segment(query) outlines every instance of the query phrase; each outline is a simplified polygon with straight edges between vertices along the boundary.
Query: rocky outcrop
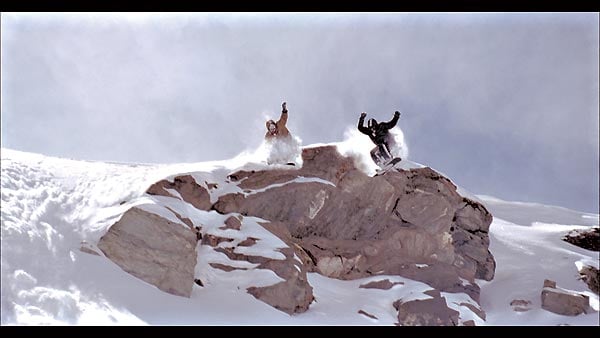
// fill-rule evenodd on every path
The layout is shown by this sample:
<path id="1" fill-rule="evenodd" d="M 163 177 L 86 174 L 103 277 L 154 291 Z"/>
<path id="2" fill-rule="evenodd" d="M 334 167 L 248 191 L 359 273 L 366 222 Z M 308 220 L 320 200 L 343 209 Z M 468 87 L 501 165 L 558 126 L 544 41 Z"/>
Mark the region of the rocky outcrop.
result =
<path id="1" fill-rule="evenodd" d="M 485 311 L 481 310 L 483 309 L 472 304 L 464 302 L 462 302 L 458 304 L 463 307 L 466 307 L 472 312 L 484 320 L 486 319 L 486 315 Z"/>
<path id="2" fill-rule="evenodd" d="M 379 274 L 399 275 L 425 282 L 443 291 L 468 293 L 478 300 L 479 288 L 473 283 L 465 285 L 460 278 L 472 281 L 476 278 L 492 280 L 496 263 L 488 249 L 489 241 L 488 232 L 492 217 L 483 205 L 459 195 L 453 183 L 430 168 L 391 171 L 381 176 L 370 177 L 356 168 L 352 159 L 339 154 L 334 146 L 303 149 L 303 167 L 295 170 L 237 171 L 228 177 L 248 194 L 237 193 L 221 196 L 212 208 L 222 213 L 237 212 L 284 224 L 294 240 L 311 259 L 310 270 L 333 278 L 352 279 Z"/>
<path id="3" fill-rule="evenodd" d="M 153 285 L 166 292 L 181 296 L 190 297 L 194 281 L 194 270 L 197 258 L 196 249 L 197 239 L 195 233 L 184 225 L 174 223 L 153 213 L 135 207 L 128 210 L 118 222 L 114 224 L 100 240 L 98 246 L 105 256 L 127 272 Z"/>
<path id="4" fill-rule="evenodd" d="M 240 170 L 229 174 L 223 192 L 216 183 L 196 182 L 197 175 L 183 175 L 159 181 L 148 188 L 147 194 L 178 198 L 200 210 L 231 214 L 223 224 L 209 230 L 195 225 L 186 213 L 187 207 L 164 208 L 183 224 L 178 224 L 134 207 L 102 237 L 99 246 L 107 257 L 132 274 L 170 293 L 189 296 L 194 282 L 195 248 L 197 240 L 233 261 L 244 261 L 252 263 L 227 264 L 227 260 L 207 261 L 205 267 L 227 272 L 237 270 L 270 269 L 283 280 L 273 285 L 247 287 L 248 293 L 280 310 L 290 314 L 306 311 L 314 298 L 306 272 L 316 272 L 332 278 L 352 279 L 381 275 L 398 275 L 426 283 L 438 290 L 449 292 L 465 292 L 478 302 L 480 290 L 474 279 L 490 280 L 494 277 L 495 261 L 489 250 L 488 230 L 493 217 L 483 205 L 458 194 L 456 186 L 448 179 L 429 168 L 394 170 L 372 177 L 357 169 L 354 158 L 341 156 L 334 145 L 302 149 L 303 164 L 301 168 L 258 170 Z M 459 323 L 458 312 L 447 307 L 445 299 L 438 292 L 429 299 L 395 303 L 401 325 L 455 325 Z M 280 259 L 242 254 L 261 239 L 242 234 L 244 216 L 254 216 L 265 220 L 262 226 L 285 243 L 287 248 L 277 248 L 286 259 Z M 360 287 L 388 289 L 399 283 L 381 280 Z M 484 318 L 486 314 L 472 304 L 462 304 Z M 217 199 L 216 203 L 211 203 L 210 194 Z"/>
<path id="5" fill-rule="evenodd" d="M 172 182 L 168 180 L 162 180 L 151 185 L 146 192 L 150 195 L 158 195 L 170 197 L 176 197 L 166 189 L 172 189 L 178 192 L 182 199 L 200 210 L 209 210 L 212 205 L 207 188 L 204 187 L 198 184 L 194 178 L 190 175 L 175 176 Z"/>
<path id="6" fill-rule="evenodd" d="M 585 249 L 595 251 L 600 251 L 600 227 L 594 227 L 586 230 L 573 230 L 566 234 L 562 239 L 567 242 Z"/>
<path id="7" fill-rule="evenodd" d="M 593 291 L 594 293 L 599 294 L 600 287 L 599 274 L 599 270 L 592 266 L 586 265 L 581 268 L 579 272 L 582 280 L 588 285 L 589 289 Z"/>
<path id="8" fill-rule="evenodd" d="M 407 326 L 455 326 L 459 324 L 459 312 L 452 309 L 448 308 L 445 298 L 440 295 L 439 291 L 430 293 L 433 298 L 415 300 L 406 302 L 399 300 L 393 304 L 398 311 L 398 320 L 400 325 Z"/>
<path id="9" fill-rule="evenodd" d="M 246 290 L 251 294 L 256 298 L 280 310 L 289 314 L 305 312 L 314 298 L 312 292 L 312 288 L 308 282 L 306 271 L 299 262 L 294 259 L 294 249 L 283 249 L 280 251 L 286 255 L 285 261 L 273 260 L 260 264 L 259 268 L 267 268 L 273 270 L 277 275 L 285 280 L 279 283 L 270 286 L 260 287 L 251 287 Z"/>
<path id="10" fill-rule="evenodd" d="M 584 313 L 590 313 L 592 310 L 589 304 L 589 296 L 556 287 L 556 282 L 548 280 L 545 280 L 541 295 L 542 307 L 544 309 L 551 312 L 563 315 L 574 316 Z"/>
<path id="11" fill-rule="evenodd" d="M 220 242 L 230 241 L 224 238 L 211 235 L 204 236 L 203 243 L 215 247 L 215 251 L 223 253 L 230 259 L 236 261 L 245 261 L 257 264 L 256 269 L 267 269 L 272 271 L 284 281 L 268 286 L 247 288 L 247 292 L 256 298 L 284 312 L 291 314 L 305 312 L 314 298 L 312 288 L 308 282 L 305 265 L 297 258 L 293 243 L 291 243 L 289 235 L 281 224 L 266 224 L 265 227 L 285 242 L 290 247 L 278 249 L 286 259 L 276 259 L 260 256 L 247 255 L 235 252 L 237 247 L 246 247 L 256 244 L 257 239 L 249 237 L 232 246 L 218 246 Z M 238 217 L 231 216 L 225 221 L 225 225 L 219 229 L 229 229 L 240 230 L 241 224 Z M 226 271 L 230 271 L 241 268 L 235 268 L 222 264 L 211 263 L 210 266 Z M 205 238 L 214 238 L 214 240 L 205 240 Z"/>

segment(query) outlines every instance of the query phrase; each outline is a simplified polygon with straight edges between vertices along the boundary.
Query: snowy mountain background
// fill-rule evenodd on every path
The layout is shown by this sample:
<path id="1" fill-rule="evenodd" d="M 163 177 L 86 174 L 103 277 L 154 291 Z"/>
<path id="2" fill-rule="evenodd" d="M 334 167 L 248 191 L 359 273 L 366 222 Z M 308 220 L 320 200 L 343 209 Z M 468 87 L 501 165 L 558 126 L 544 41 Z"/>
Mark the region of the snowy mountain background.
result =
<path id="1" fill-rule="evenodd" d="M 1 264 L 2 274 L 1 325 L 170 325 L 392 325 L 398 321 L 392 301 L 429 298 L 422 292 L 431 289 L 427 284 L 398 276 L 376 276 L 354 280 L 337 280 L 314 273 L 307 273 L 316 300 L 305 313 L 289 315 L 256 299 L 245 290 L 247 286 L 272 284 L 277 277 L 260 269 L 227 272 L 209 267 L 210 253 L 199 244 L 196 271 L 201 271 L 204 286 L 194 285 L 190 298 L 171 295 L 127 273 L 105 257 L 89 253 L 111 226 L 132 206 L 148 207 L 157 202 L 144 194 L 150 185 L 164 178 L 183 173 L 204 172 L 220 185 L 227 186 L 226 176 L 238 168 L 270 168 L 260 162 L 264 152 L 244 153 L 230 160 L 194 163 L 159 164 L 109 163 L 58 158 L 1 148 Z M 582 249 L 560 239 L 572 229 L 586 229 L 599 226 L 599 215 L 539 204 L 505 201 L 489 196 L 472 194 L 459 187 L 459 192 L 483 203 L 494 216 L 490 229 L 490 249 L 496 261 L 496 272 L 492 281 L 476 280 L 481 289 L 480 305 L 487 315 L 485 321 L 457 304 L 470 301 L 465 294 L 443 293 L 450 307 L 460 312 L 462 321 L 471 319 L 478 325 L 599 325 L 598 313 L 564 316 L 541 309 L 540 295 L 544 279 L 555 280 L 560 287 L 587 295 L 594 310 L 599 311 L 598 298 L 579 277 L 578 269 L 583 265 L 598 267 L 598 252 Z M 252 247 L 255 253 L 268 257 L 278 254 L 274 250 L 283 243 L 249 217 L 244 220 L 244 231 L 261 240 L 261 245 Z M 368 157 L 368 144 L 350 132 L 346 141 L 332 144 L 342 153 L 358 153 Z M 214 228 L 222 224 L 224 216 L 213 210 L 195 215 L 206 225 Z M 385 278 L 398 284 L 387 290 L 360 288 L 359 286 Z M 517 312 L 510 304 L 513 299 L 531 300 L 530 311 Z M 405 169 L 423 166 L 404 159 L 401 166 Z M 363 170 L 372 175 L 375 169 L 368 161 L 363 161 Z M 359 313 L 360 309 L 377 319 Z"/>

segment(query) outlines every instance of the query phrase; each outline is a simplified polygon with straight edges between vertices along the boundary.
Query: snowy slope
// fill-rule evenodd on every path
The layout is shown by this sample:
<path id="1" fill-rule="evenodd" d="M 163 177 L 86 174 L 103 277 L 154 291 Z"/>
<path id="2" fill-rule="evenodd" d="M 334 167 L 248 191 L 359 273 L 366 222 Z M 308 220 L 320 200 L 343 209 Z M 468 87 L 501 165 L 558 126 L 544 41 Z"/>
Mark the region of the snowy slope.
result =
<path id="1" fill-rule="evenodd" d="M 482 289 L 481 296 L 481 304 L 487 313 L 487 325 L 556 325 L 560 324 L 581 325 L 598 325 L 598 313 L 570 317 L 558 315 L 541 309 L 541 301 L 540 294 L 544 279 L 550 279 L 556 281 L 559 287 L 584 293 L 589 296 L 592 307 L 598 311 L 598 296 L 590 291 L 584 283 L 578 279 L 578 268 L 583 263 L 598 268 L 599 253 L 580 248 L 560 239 L 569 231 L 575 229 L 585 229 L 599 224 L 599 215 L 579 212 L 559 207 L 530 203 L 503 201 L 486 195 L 477 195 L 495 217 L 490 229 L 490 250 L 493 254 L 497 264 L 496 274 L 492 282 L 478 281 Z M 514 298 L 532 301 L 532 310 L 525 312 L 514 312 L 509 305 Z"/>
<path id="2" fill-rule="evenodd" d="M 209 259 L 221 259 L 199 249 L 197 271 L 203 271 L 204 288 L 194 285 L 191 299 L 170 295 L 126 273 L 106 258 L 79 251 L 84 240 L 91 247 L 126 210 L 135 205 L 151 207 L 153 201 L 143 194 L 150 184 L 169 176 L 189 172 L 205 172 L 209 181 L 224 184 L 226 175 L 239 166 L 262 168 L 261 163 L 247 164 L 254 154 L 245 154 L 228 161 L 162 165 L 124 164 L 68 160 L 4 149 L 1 153 L 1 319 L 2 325 L 19 324 L 193 324 L 368 325 L 393 325 L 397 314 L 391 303 L 398 299 L 429 298 L 421 292 L 431 289 L 426 284 L 397 276 L 379 276 L 351 281 L 334 280 L 315 274 L 308 275 L 316 300 L 305 313 L 290 316 L 254 298 L 245 291 L 246 286 L 261 280 L 272 282 L 277 276 L 258 270 L 226 272 L 205 267 Z M 478 325 L 553 325 L 557 324 L 599 325 L 597 314 L 582 315 L 575 317 L 559 316 L 539 308 L 542 281 L 547 278 L 557 281 L 560 287 L 587 292 L 598 310 L 598 297 L 590 292 L 584 283 L 576 279 L 578 261 L 598 266 L 598 253 L 580 249 L 559 239 L 569 229 L 598 225 L 598 215 L 581 213 L 554 207 L 529 208 L 521 203 L 502 202 L 505 213 L 495 217 L 490 229 L 490 248 L 497 261 L 496 277 L 492 282 L 478 281 L 482 288 L 481 303 L 487 314 L 487 323 L 456 304 L 470 301 L 466 295 L 443 293 L 451 306 L 460 311 L 462 320 L 474 319 Z M 264 239 L 260 255 L 276 255 L 275 248 L 283 244 L 267 232 L 253 226 L 256 220 L 246 216 L 243 228 Z M 360 284 L 385 278 L 405 283 L 386 290 L 358 288 Z M 532 311 L 515 313 L 508 303 L 515 298 L 532 300 Z M 212 212 L 198 212 L 195 216 L 206 224 L 221 224 L 223 215 Z M 527 215 L 527 224 L 514 224 L 507 221 L 513 215 Z M 485 196 L 478 196 L 495 213 L 492 204 L 497 202 Z M 337 145 L 342 152 L 355 152 L 341 143 Z M 378 320 L 357 313 L 359 309 L 374 315 Z M 404 161 L 406 166 L 420 166 Z M 154 196 L 166 203 L 162 196 Z"/>

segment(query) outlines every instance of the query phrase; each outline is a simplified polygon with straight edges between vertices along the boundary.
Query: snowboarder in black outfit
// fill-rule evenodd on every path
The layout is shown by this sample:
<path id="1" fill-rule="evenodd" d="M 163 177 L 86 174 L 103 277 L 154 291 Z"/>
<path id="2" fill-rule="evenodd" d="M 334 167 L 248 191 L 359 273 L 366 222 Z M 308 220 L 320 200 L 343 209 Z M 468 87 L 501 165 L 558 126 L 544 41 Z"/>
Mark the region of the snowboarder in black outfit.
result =
<path id="1" fill-rule="evenodd" d="M 361 113 L 358 124 L 358 130 L 369 137 L 377 146 L 371 150 L 370 154 L 374 162 L 379 165 L 391 160 L 393 157 L 390 151 L 389 144 L 391 135 L 389 133 L 389 129 L 393 128 L 398 122 L 400 115 L 400 111 L 395 111 L 394 116 L 389 122 L 378 123 L 374 118 L 369 119 L 366 128 L 364 125 L 364 120 L 367 114 L 364 112 Z"/>

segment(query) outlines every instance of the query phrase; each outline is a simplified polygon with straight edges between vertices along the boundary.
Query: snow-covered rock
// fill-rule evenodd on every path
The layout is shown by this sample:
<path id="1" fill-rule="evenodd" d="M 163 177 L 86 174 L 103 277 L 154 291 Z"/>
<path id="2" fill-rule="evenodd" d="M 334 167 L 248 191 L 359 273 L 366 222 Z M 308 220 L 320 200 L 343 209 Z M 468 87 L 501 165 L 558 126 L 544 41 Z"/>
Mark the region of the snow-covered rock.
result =
<path id="1" fill-rule="evenodd" d="M 515 299 L 510 302 L 510 306 L 512 306 L 514 311 L 519 312 L 525 312 L 531 310 L 531 308 L 532 302 L 529 300 Z"/>
<path id="2" fill-rule="evenodd" d="M 560 288 L 557 287 L 556 282 L 549 280 L 545 280 L 541 295 L 542 307 L 544 309 L 562 315 L 575 316 L 584 313 L 589 313 L 593 311 L 590 307 L 588 296 Z"/>
<path id="3" fill-rule="evenodd" d="M 294 249 L 288 248 L 279 250 L 285 255 L 286 260 L 269 260 L 259 265 L 259 268 L 268 269 L 272 270 L 280 277 L 285 280 L 273 285 L 261 287 L 251 287 L 246 290 L 255 297 L 276 308 L 289 314 L 305 312 L 314 299 L 312 288 L 308 281 L 305 268 L 295 257 Z"/>
<path id="4" fill-rule="evenodd" d="M 100 239 L 98 246 L 108 258 L 129 273 L 153 285 L 166 292 L 181 296 L 190 297 L 194 280 L 194 271 L 196 264 L 196 245 L 197 239 L 193 230 L 181 224 L 177 224 L 153 213 L 135 207 L 128 210 L 118 222 L 111 226 L 108 232 Z"/>
<path id="5" fill-rule="evenodd" d="M 240 249 L 250 248 L 255 245 L 260 239 L 249 237 L 235 245 L 232 238 L 225 238 L 207 234 L 203 239 L 202 244 L 209 245 L 217 252 L 224 254 L 229 260 L 237 262 L 247 262 L 255 265 L 254 269 L 266 269 L 275 273 L 282 281 L 274 284 L 263 286 L 249 286 L 246 291 L 256 298 L 288 314 L 300 313 L 306 311 L 314 298 L 306 273 L 306 269 L 303 263 L 298 257 L 289 237 L 274 224 L 264 224 L 265 228 L 279 237 L 288 247 L 276 249 L 278 253 L 283 254 L 284 258 L 276 257 L 269 257 L 239 253 Z M 229 229 L 236 231 L 241 230 L 243 217 L 230 216 L 225 221 L 223 226 L 217 229 L 221 230 Z M 213 267 L 224 271 L 241 270 L 247 269 L 220 263 L 208 263 Z M 231 243 L 227 246 L 219 246 L 220 242 Z"/>
<path id="6" fill-rule="evenodd" d="M 183 175 L 174 177 L 172 182 L 169 180 L 162 180 L 151 185 L 146 192 L 150 195 L 157 195 L 169 197 L 174 197 L 172 190 L 176 191 L 183 200 L 191 204 L 196 208 L 202 210 L 209 210 L 212 205 L 209 194 L 206 188 L 198 184 L 191 175 Z"/>
<path id="7" fill-rule="evenodd" d="M 446 300 L 438 291 L 428 291 L 427 294 L 432 297 L 425 299 L 420 299 L 404 302 L 401 300 L 394 302 L 394 306 L 398 311 L 398 320 L 400 325 L 407 326 L 454 326 L 459 325 L 459 312 L 448 307 Z"/>
<path id="8" fill-rule="evenodd" d="M 431 285 L 412 279 L 411 274 L 443 280 L 453 280 L 453 267 L 418 261 L 400 275 L 384 274 L 348 279 L 330 278 L 319 274 L 309 254 L 291 234 L 289 223 L 272 221 L 235 212 L 223 215 L 211 208 L 225 195 L 239 193 L 247 198 L 295 183 L 301 186 L 329 186 L 352 191 L 371 179 L 375 170 L 353 162 L 366 173 L 339 172 L 337 168 L 320 168 L 309 161 L 306 167 L 322 174 L 297 177 L 297 170 L 305 167 L 256 164 L 253 156 L 212 162 L 161 164 L 109 163 L 63 159 L 2 148 L 1 183 L 1 325 L 265 325 L 392 325 L 398 322 L 398 312 L 393 305 L 395 300 L 406 302 L 430 298 Z M 591 307 L 598 311 L 598 298 L 578 276 L 587 265 L 598 269 L 598 253 L 565 242 L 560 238 L 571 229 L 585 230 L 598 226 L 599 215 L 539 204 L 504 201 L 480 194 L 476 200 L 459 187 L 456 191 L 464 197 L 481 202 L 495 215 L 489 230 L 489 248 L 497 262 L 493 280 L 459 278 L 458 292 L 441 292 L 449 309 L 459 312 L 458 325 L 599 325 L 597 312 L 568 317 L 541 308 L 540 287 L 544 277 L 555 280 L 564 288 L 588 296 Z M 196 243 L 196 262 L 192 277 L 182 279 L 194 281 L 189 298 L 173 295 L 125 271 L 106 257 L 98 246 L 100 240 L 132 208 L 143 210 L 190 232 Z M 293 302 L 279 305 L 268 296 L 258 299 L 247 291 L 286 284 L 285 269 L 300 271 L 297 280 L 307 277 L 295 304 L 301 305 L 314 297 L 307 310 L 290 315 L 283 308 L 296 308 Z M 313 196 L 306 209 L 315 220 L 329 207 L 324 192 Z M 278 184 L 250 186 L 259 176 L 266 170 L 280 173 Z M 199 191 L 197 198 L 204 200 L 204 206 L 196 207 L 198 200 L 173 188 L 178 183 L 184 183 Z M 516 312 L 510 302 L 515 299 L 526 300 L 528 311 Z M 401 168 L 407 171 L 425 167 L 403 159 Z M 170 185 L 161 186 L 158 194 L 146 193 L 149 187 L 163 180 Z M 256 175 L 251 180 L 233 175 L 244 172 Z M 339 267 L 335 260 L 330 259 L 323 269 Z M 307 146 L 313 157 L 320 155 L 312 150 L 328 145 Z M 344 257 L 344 264 L 355 264 L 354 256 Z M 467 294 L 480 295 L 479 304 Z M 386 180 L 391 177 L 389 172 L 376 178 Z M 189 176 L 185 181 L 175 183 L 175 178 Z M 289 285 L 273 293 L 294 289 Z M 292 249 L 295 263 L 288 263 Z M 369 161 L 367 148 L 364 158 Z"/>
<path id="9" fill-rule="evenodd" d="M 158 202 L 153 208 L 159 208 L 161 213 L 172 213 L 172 218 L 188 225 L 188 230 L 156 215 L 153 231 L 168 224 L 187 234 L 190 239 L 203 236 L 201 245 L 208 245 L 231 260 L 258 264 L 257 269 L 270 269 L 284 281 L 269 285 L 248 287 L 248 293 L 287 313 L 305 312 L 313 299 L 312 290 L 306 278 L 306 271 L 314 271 L 328 277 L 343 279 L 354 279 L 383 274 L 399 275 L 424 282 L 442 291 L 468 293 L 475 301 L 479 301 L 479 289 L 474 282 L 475 278 L 492 280 L 496 263 L 488 249 L 489 241 L 487 234 L 492 217 L 483 205 L 459 195 L 453 183 L 430 168 L 391 171 L 383 175 L 369 177 L 355 166 L 355 159 L 341 155 L 333 145 L 303 149 L 302 155 L 303 166 L 297 169 L 240 170 L 227 175 L 229 184 L 238 187 L 234 192 L 222 193 L 217 183 L 197 182 L 196 177 L 208 176 L 202 173 L 175 176 L 152 184 L 147 191 L 147 195 L 174 198 L 187 205 L 178 209 Z M 174 279 L 162 277 L 171 271 L 170 267 L 157 266 L 157 276 L 150 275 L 147 262 L 134 254 L 115 253 L 106 249 L 109 243 L 120 243 L 116 247 L 126 253 L 133 251 L 143 253 L 157 246 L 153 242 L 143 247 L 138 243 L 148 243 L 119 237 L 132 235 L 120 229 L 132 223 L 139 227 L 149 223 L 148 216 L 132 209 L 101 240 L 101 248 L 109 258 L 129 272 L 162 289 L 180 295 L 189 295 L 193 281 L 199 278 L 189 273 L 190 267 L 185 270 L 186 291 L 163 283 Z M 203 233 L 202 225 L 192 224 L 188 214 L 213 209 L 224 215 L 236 214 L 257 217 L 268 221 L 260 224 L 288 245 L 278 250 L 286 259 L 276 259 L 239 253 L 240 248 L 251 247 L 257 241 L 248 237 L 237 243 L 224 232 L 241 230 L 241 217 L 228 216 L 218 233 Z M 238 268 L 221 262 L 212 262 L 209 266 L 225 271 L 231 271 Z M 164 248 L 173 256 L 169 258 L 180 265 L 179 248 L 171 250 Z M 147 254 L 144 259 L 156 262 L 157 258 Z M 211 205 L 211 192 L 216 195 L 216 202 Z M 161 244 L 180 246 L 174 242 Z M 199 235 L 193 231 L 198 226 Z M 136 236 L 144 236 L 147 230 Z"/>
<path id="10" fill-rule="evenodd" d="M 589 289 L 598 295 L 600 291 L 600 282 L 599 269 L 593 266 L 587 265 L 583 265 L 579 272 L 582 280 L 588 285 Z"/>
<path id="11" fill-rule="evenodd" d="M 379 289 L 386 290 L 390 289 L 396 285 L 401 285 L 404 283 L 400 282 L 393 283 L 388 279 L 384 279 L 379 281 L 375 281 L 365 284 L 359 286 L 360 288 L 373 289 Z"/>
<path id="12" fill-rule="evenodd" d="M 573 230 L 566 234 L 562 239 L 572 244 L 588 250 L 595 251 L 600 251 L 600 227 L 592 227 L 591 229 L 583 230 Z"/>
<path id="13" fill-rule="evenodd" d="M 333 145 L 303 149 L 303 167 L 297 170 L 241 170 L 228 176 L 244 191 L 222 195 L 212 208 L 224 214 L 237 212 L 285 224 L 295 241 L 311 257 L 312 269 L 326 276 L 343 279 L 353 279 L 379 274 L 395 274 L 425 282 L 444 291 L 469 293 L 478 301 L 479 289 L 471 283 L 462 283 L 461 278 L 472 282 L 476 279 L 492 280 L 496 263 L 488 249 L 489 243 L 488 232 L 492 217 L 483 205 L 459 195 L 453 183 L 430 168 L 391 171 L 381 176 L 369 177 L 355 167 L 353 158 L 341 156 Z"/>

